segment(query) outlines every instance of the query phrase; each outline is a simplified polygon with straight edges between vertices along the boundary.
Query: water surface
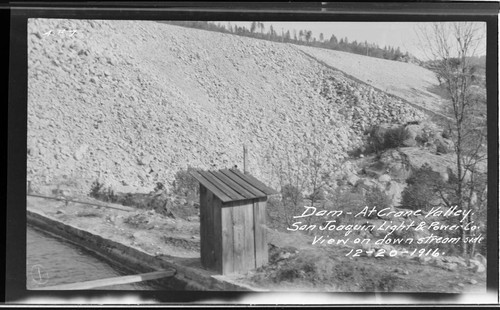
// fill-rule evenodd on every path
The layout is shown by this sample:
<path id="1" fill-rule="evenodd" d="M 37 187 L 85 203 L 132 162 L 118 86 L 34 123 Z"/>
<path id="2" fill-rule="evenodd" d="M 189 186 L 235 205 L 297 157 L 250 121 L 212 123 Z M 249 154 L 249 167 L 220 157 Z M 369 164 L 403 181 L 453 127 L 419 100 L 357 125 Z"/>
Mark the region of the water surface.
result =
<path id="1" fill-rule="evenodd" d="M 27 231 L 27 266 L 26 270 L 27 274 L 26 283 L 27 289 L 71 283 L 94 280 L 134 274 L 109 264 L 101 259 L 93 253 L 62 239 L 54 237 L 34 228 L 28 226 Z M 146 282 L 127 284 L 98 288 L 100 290 L 156 290 L 153 284 Z"/>

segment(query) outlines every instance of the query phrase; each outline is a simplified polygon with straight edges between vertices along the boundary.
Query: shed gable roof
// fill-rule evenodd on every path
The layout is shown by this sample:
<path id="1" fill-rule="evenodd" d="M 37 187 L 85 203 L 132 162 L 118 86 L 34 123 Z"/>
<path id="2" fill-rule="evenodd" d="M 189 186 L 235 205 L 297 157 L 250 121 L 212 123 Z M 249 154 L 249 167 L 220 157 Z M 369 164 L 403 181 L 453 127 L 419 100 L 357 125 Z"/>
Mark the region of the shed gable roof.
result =
<path id="1" fill-rule="evenodd" d="M 236 169 L 223 169 L 218 171 L 192 171 L 191 174 L 203 185 L 215 195 L 224 203 L 234 201 L 252 199 L 265 197 L 269 195 L 278 194 L 278 192 L 268 187 L 254 177 L 248 174 L 245 174 Z"/>

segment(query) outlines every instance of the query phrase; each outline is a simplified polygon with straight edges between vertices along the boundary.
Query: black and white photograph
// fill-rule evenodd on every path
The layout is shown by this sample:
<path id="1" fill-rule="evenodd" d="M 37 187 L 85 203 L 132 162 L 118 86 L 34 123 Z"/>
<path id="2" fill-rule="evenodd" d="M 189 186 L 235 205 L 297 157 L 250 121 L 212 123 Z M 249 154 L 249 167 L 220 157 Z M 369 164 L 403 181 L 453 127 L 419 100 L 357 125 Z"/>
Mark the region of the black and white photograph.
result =
<path id="1" fill-rule="evenodd" d="M 27 18 L 26 249 L 26 291 L 180 291 L 261 292 L 487 294 L 488 240 L 492 231 L 487 209 L 495 206 L 488 199 L 488 172 L 487 25 L 485 21 L 364 21 L 180 20 L 72 18 Z"/>

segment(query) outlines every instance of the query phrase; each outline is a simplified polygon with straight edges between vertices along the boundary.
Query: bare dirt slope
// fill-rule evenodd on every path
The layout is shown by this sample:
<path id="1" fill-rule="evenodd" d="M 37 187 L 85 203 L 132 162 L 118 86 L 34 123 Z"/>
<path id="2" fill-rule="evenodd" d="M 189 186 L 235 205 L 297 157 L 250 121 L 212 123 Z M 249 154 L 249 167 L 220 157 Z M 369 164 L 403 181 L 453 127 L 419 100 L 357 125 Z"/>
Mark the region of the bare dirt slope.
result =
<path id="1" fill-rule="evenodd" d="M 309 55 L 330 66 L 338 69 L 366 83 L 386 92 L 402 98 L 412 103 L 423 107 L 432 111 L 441 112 L 443 102 L 443 98 L 431 91 L 439 84 L 436 75 L 431 71 L 415 64 L 393 61 L 350 53 L 298 45 L 296 47 Z"/>
<path id="2" fill-rule="evenodd" d="M 27 173 L 34 190 L 41 192 L 43 185 L 61 183 L 62 179 L 75 181 L 72 187 L 87 193 L 92 182 L 98 179 L 119 191 L 151 191 L 157 182 L 170 183 L 178 170 L 191 166 L 206 169 L 216 169 L 242 165 L 242 148 L 245 143 L 249 151 L 249 170 L 256 176 L 272 186 L 271 168 L 289 152 L 294 152 L 299 157 L 307 156 L 307 150 L 315 145 L 328 153 L 327 166 L 347 157 L 347 152 L 361 144 L 361 134 L 365 126 L 385 122 L 405 122 L 424 118 L 423 114 L 398 99 L 365 85 L 361 85 L 337 71 L 327 68 L 290 45 L 146 21 L 123 21 L 30 19 L 28 26 L 28 150 Z M 59 33 L 60 29 L 76 30 L 75 34 Z M 269 150 L 273 145 L 276 152 L 271 156 Z"/>

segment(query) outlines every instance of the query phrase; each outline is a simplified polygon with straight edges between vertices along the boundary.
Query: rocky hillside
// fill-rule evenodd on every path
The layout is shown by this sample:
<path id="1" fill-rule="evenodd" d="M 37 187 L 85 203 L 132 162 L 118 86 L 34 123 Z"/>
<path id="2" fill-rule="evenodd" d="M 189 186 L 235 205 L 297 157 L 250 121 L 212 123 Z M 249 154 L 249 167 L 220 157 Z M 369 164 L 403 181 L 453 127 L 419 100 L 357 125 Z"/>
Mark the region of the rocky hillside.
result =
<path id="1" fill-rule="evenodd" d="M 363 131 L 373 124 L 386 123 L 401 123 L 424 119 L 424 114 L 394 97 L 365 84 L 361 84 L 308 56 L 294 46 L 225 34 L 185 28 L 149 21 L 52 20 L 30 19 L 28 26 L 28 148 L 27 175 L 34 189 L 66 179 L 75 181 L 75 187 L 88 192 L 91 183 L 97 179 L 118 190 L 151 190 L 157 182 L 171 183 L 177 170 L 191 166 L 208 169 L 242 166 L 244 143 L 248 148 L 250 173 L 272 184 L 272 168 L 290 152 L 303 159 L 311 146 L 319 147 L 327 153 L 327 165 L 332 166 L 347 157 L 348 152 L 363 144 Z M 63 28 L 77 32 L 60 32 Z"/>

